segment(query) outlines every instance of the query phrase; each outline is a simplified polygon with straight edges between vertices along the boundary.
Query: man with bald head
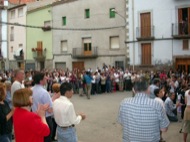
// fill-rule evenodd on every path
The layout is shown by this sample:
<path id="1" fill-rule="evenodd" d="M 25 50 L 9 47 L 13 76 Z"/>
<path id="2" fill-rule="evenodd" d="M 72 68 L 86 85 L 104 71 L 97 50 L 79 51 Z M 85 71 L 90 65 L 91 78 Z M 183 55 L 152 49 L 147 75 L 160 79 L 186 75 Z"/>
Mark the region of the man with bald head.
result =
<path id="1" fill-rule="evenodd" d="M 24 84 L 23 86 L 22 82 L 24 79 L 25 75 L 23 70 L 18 69 L 14 71 L 14 81 L 11 87 L 11 96 L 13 97 L 14 92 L 19 89 L 24 88 Z"/>

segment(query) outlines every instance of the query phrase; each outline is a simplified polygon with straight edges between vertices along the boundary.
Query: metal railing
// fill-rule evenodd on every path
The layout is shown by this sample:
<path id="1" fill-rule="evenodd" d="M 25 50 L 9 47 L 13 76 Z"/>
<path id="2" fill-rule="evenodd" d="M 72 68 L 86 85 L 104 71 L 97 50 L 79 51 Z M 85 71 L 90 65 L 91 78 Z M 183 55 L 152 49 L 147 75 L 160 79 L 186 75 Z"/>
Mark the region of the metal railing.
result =
<path id="1" fill-rule="evenodd" d="M 72 57 L 75 58 L 94 58 L 98 56 L 98 47 L 91 47 L 91 50 L 87 51 L 84 51 L 84 48 L 73 48 L 72 53 Z"/>
<path id="2" fill-rule="evenodd" d="M 190 37 L 190 26 L 189 28 L 190 24 L 190 23 L 182 22 L 180 23 L 172 23 L 172 36 L 188 36 L 189 35 Z"/>
<path id="3" fill-rule="evenodd" d="M 138 39 L 142 39 L 140 38 L 145 39 L 154 38 L 154 33 L 155 27 L 153 26 L 150 26 L 146 27 L 137 27 L 136 30 L 136 38 Z"/>
<path id="4" fill-rule="evenodd" d="M 41 50 L 43 51 L 33 51 L 33 58 L 39 61 L 44 60 L 45 60 L 46 56 L 46 50 Z"/>

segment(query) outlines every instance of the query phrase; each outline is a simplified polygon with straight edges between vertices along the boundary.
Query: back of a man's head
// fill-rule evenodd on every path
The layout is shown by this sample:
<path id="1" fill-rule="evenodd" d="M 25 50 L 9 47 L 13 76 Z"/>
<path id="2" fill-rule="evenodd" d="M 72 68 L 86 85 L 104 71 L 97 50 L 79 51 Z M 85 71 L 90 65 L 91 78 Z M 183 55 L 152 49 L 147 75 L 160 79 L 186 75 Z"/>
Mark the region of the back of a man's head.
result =
<path id="1" fill-rule="evenodd" d="M 160 83 L 160 79 L 158 78 L 154 78 L 153 83 L 155 85 L 158 83 Z"/>
<path id="2" fill-rule="evenodd" d="M 148 87 L 149 86 L 147 81 L 145 77 L 141 77 L 136 83 L 135 81 L 134 88 L 135 92 L 143 92 L 147 91 Z"/>
<path id="3" fill-rule="evenodd" d="M 45 75 L 44 73 L 39 72 L 35 73 L 35 74 L 33 78 L 34 84 L 40 84 L 40 81 L 43 80 L 43 79 Z"/>
<path id="4" fill-rule="evenodd" d="M 72 89 L 72 85 L 70 83 L 66 82 L 65 82 L 61 84 L 60 88 L 60 92 L 62 96 L 65 96 L 66 91 L 71 91 Z"/>

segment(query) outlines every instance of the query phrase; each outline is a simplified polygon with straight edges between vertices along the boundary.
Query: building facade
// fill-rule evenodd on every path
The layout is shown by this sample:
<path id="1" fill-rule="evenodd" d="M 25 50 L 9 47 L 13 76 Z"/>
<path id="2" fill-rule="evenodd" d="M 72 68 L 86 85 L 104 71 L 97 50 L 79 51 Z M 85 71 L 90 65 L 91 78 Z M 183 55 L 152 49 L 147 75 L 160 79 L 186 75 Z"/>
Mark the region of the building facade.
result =
<path id="1" fill-rule="evenodd" d="M 190 22 L 190 1 L 182 0 L 166 0 L 168 1 L 156 0 L 153 1 L 149 0 L 144 1 L 134 0 L 129 0 L 128 8 L 129 12 L 129 37 L 126 43 L 129 48 L 130 61 L 130 65 L 134 67 L 157 67 L 160 65 L 174 65 L 177 69 L 184 70 L 190 73 L 190 50 L 189 46 L 190 38 L 190 30 L 189 26 Z"/>
<path id="2" fill-rule="evenodd" d="M 81 70 L 90 68 L 94 70 L 99 67 L 102 68 L 102 64 L 125 68 L 127 63 L 126 50 L 125 40 L 126 36 L 126 17 L 125 15 L 126 9 L 124 0 L 116 2 L 112 0 L 73 0 L 67 1 L 61 1 L 55 2 L 52 6 L 52 18 L 53 27 L 57 28 L 57 30 L 53 30 L 53 67 L 67 69 L 65 68 L 73 69 L 77 68 Z"/>
<path id="3" fill-rule="evenodd" d="M 32 69 L 41 70 L 45 68 L 50 69 L 54 68 L 53 67 L 53 63 L 52 62 L 53 58 L 52 49 L 52 29 L 51 31 L 52 23 L 52 19 L 51 6 L 52 0 L 48 0 L 44 1 L 38 1 L 34 3 L 31 3 L 27 4 L 28 11 L 27 12 L 27 25 L 31 25 L 34 27 L 28 27 L 26 31 L 27 46 L 27 50 L 26 55 L 27 55 L 26 64 L 26 70 Z"/>
<path id="4" fill-rule="evenodd" d="M 26 25 L 26 12 L 27 8 L 25 4 L 21 4 L 23 5 L 14 6 L 14 7 L 8 9 L 8 23 L 12 23 L 14 25 L 9 25 L 8 28 L 8 54 L 10 69 L 15 69 L 19 68 L 21 69 L 25 69 L 26 51 L 26 27 L 22 26 L 18 26 L 17 23 L 22 25 Z"/>
<path id="5" fill-rule="evenodd" d="M 9 66 L 8 59 L 7 53 L 8 55 L 7 46 L 7 25 L 2 23 L 0 23 L 0 70 L 7 70 Z M 2 0 L 0 4 L 0 21 L 5 22 L 7 22 L 7 15 L 8 1 Z"/>

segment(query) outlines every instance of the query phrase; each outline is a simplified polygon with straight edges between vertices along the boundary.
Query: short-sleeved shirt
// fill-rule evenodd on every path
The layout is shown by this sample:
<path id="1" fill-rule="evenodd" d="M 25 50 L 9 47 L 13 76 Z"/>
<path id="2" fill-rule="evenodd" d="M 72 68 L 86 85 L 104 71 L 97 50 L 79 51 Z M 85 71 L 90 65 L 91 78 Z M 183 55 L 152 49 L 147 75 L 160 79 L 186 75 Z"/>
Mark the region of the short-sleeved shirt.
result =
<path id="1" fill-rule="evenodd" d="M 123 100 L 120 106 L 118 119 L 119 123 L 123 126 L 123 142 L 159 142 L 160 138 L 160 129 L 162 129 L 167 128 L 170 122 L 169 121 L 164 110 L 163 106 L 158 102 L 153 99 L 150 99 L 147 94 L 141 93 L 137 93 L 134 98 L 128 98 Z"/>
<path id="2" fill-rule="evenodd" d="M 52 108 L 52 100 L 49 93 L 48 94 L 47 90 L 44 89 L 42 85 L 36 85 L 32 88 L 33 94 L 33 100 L 32 111 L 35 112 L 36 112 L 38 108 L 38 104 L 49 104 L 49 107 Z M 46 112 L 46 117 L 52 116 L 54 114 L 52 113 Z"/>

